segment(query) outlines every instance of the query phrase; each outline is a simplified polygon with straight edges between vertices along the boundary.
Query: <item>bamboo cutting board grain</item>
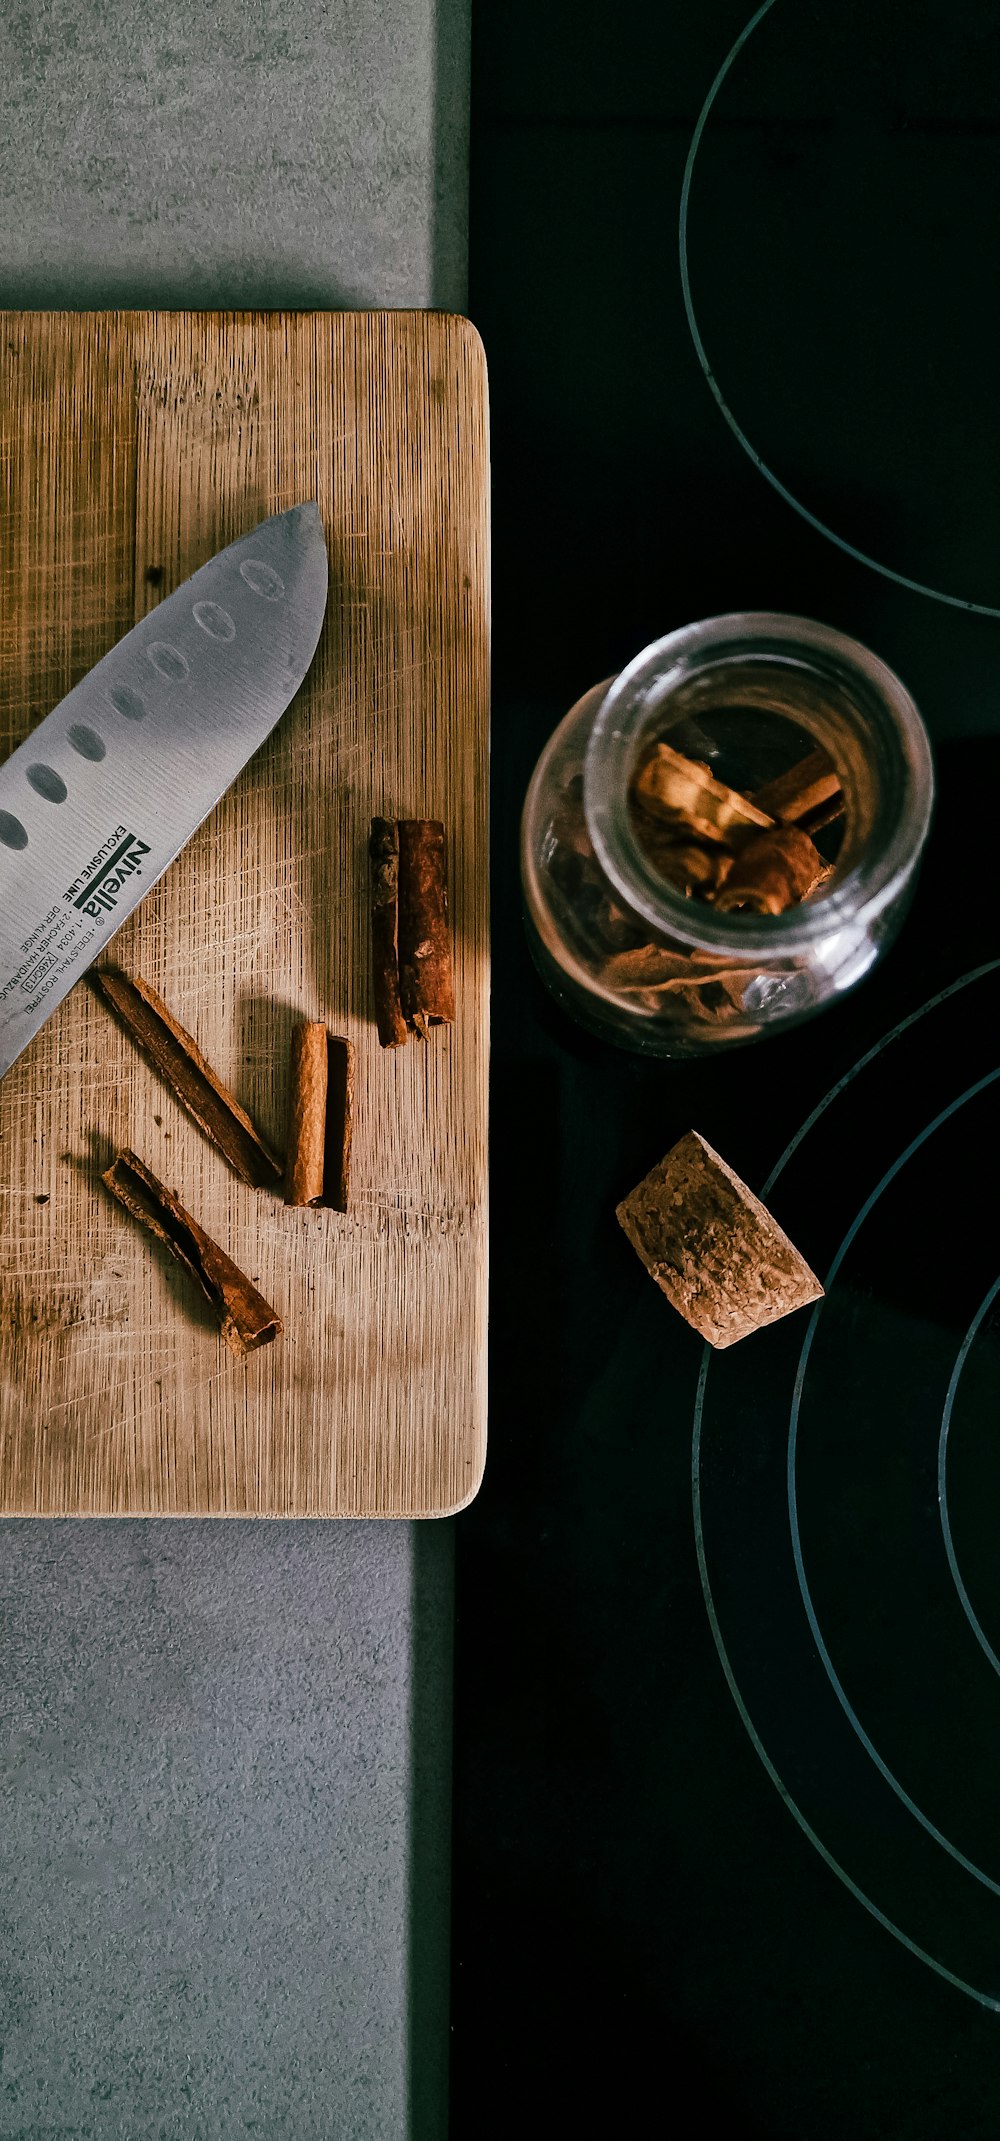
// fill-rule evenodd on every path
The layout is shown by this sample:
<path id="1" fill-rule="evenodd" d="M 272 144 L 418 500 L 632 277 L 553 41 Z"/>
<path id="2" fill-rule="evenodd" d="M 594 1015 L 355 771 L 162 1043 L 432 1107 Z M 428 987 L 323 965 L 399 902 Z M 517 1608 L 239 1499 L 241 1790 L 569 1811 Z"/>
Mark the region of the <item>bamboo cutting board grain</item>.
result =
<path id="1" fill-rule="evenodd" d="M 331 557 L 329 610 L 313 671 L 275 733 L 112 945 L 110 957 L 154 983 L 279 1149 L 284 1139 L 289 1033 L 303 1013 L 354 1039 L 358 1057 L 351 1213 L 295 1211 L 238 1183 L 83 984 L 76 988 L 0 1085 L 0 1514 L 442 1515 L 463 1506 L 480 1484 L 485 1444 L 487 929 L 488 470 L 486 384 L 481 345 L 467 321 L 434 314 L 0 314 L 0 455 L 4 492 L 0 555 L 0 751 L 4 756 L 133 622 L 224 544 L 299 499 L 319 500 Z M 366 839 L 371 814 L 443 817 L 448 833 L 458 1008 L 455 1028 L 385 1054 L 377 1047 L 369 996 Z M 285 1338 L 240 1364 L 222 1346 L 195 1289 L 99 1189 L 98 1174 L 118 1146 L 131 1145 L 235 1257 L 285 1319 Z"/>

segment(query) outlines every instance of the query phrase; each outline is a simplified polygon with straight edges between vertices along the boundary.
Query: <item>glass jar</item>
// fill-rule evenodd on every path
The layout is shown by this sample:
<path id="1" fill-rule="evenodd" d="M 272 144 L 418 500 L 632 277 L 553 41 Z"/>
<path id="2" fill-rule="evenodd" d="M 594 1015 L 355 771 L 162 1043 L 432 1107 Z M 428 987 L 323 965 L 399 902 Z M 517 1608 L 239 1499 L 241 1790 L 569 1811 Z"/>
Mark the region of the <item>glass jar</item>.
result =
<path id="1" fill-rule="evenodd" d="M 928 738 L 915 706 L 897 677 L 861 644 L 821 624 L 778 613 L 725 615 L 675 631 L 642 652 L 618 677 L 595 686 L 568 713 L 542 753 L 529 788 L 522 820 L 522 875 L 532 947 L 541 972 L 558 1000 L 586 1025 L 621 1045 L 670 1058 L 697 1055 L 747 1042 L 807 1018 L 861 981 L 893 938 L 905 911 L 931 815 L 933 779 Z M 697 766 L 698 775 L 751 798 L 821 746 L 839 777 L 842 801 L 839 829 L 814 836 L 826 876 L 803 902 L 776 913 L 724 912 L 663 874 L 637 830 L 634 781 L 652 751 L 663 744 Z"/>

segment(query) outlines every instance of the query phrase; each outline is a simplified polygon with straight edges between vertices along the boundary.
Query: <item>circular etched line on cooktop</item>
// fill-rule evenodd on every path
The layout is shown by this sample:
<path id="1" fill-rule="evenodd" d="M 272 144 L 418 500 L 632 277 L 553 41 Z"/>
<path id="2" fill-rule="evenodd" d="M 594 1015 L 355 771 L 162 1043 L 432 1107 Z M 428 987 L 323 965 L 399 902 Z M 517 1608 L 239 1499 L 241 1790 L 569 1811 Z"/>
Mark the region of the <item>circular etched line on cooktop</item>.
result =
<path id="1" fill-rule="evenodd" d="M 991 2012 L 1000 2013 L 1000 1998 L 950 1968 L 895 1921 L 854 1878 L 821 1837 L 786 1784 L 753 1721 L 729 1655 L 712 1586 L 705 1543 L 702 1486 L 702 1444 L 708 1375 L 713 1357 L 711 1348 L 705 1345 L 695 1401 L 692 1444 L 692 1509 L 699 1573 L 708 1621 L 726 1682 L 746 1733 L 765 1771 L 793 1819 L 828 1868 L 865 1912 L 903 1947 L 937 1976 Z M 765 1199 L 803 1142 L 829 1108 L 895 1041 L 918 1025 L 930 1013 L 986 976 L 1000 971 L 1000 960 L 992 960 L 958 978 L 897 1024 L 857 1060 L 827 1092 L 796 1131 L 763 1184 L 761 1194 Z"/>
<path id="2" fill-rule="evenodd" d="M 701 143 L 717 99 L 734 64 L 755 31 L 772 9 L 776 0 L 763 0 L 725 57 L 709 89 L 694 128 L 684 168 L 680 200 L 678 238 L 680 279 L 685 313 L 697 358 L 718 408 L 741 448 L 767 483 L 807 524 L 851 558 L 899 586 L 951 607 L 983 616 L 1000 617 L 1000 606 L 959 596 L 898 570 L 851 541 L 813 511 L 788 486 L 757 450 L 729 403 L 718 380 L 701 333 L 692 297 L 689 256 L 689 223 L 692 180 Z"/>
<path id="3" fill-rule="evenodd" d="M 938 1456 L 938 1490 L 939 1510 L 946 1555 L 959 1600 L 971 1628 L 993 1670 L 1000 1676 L 1000 1659 L 990 1643 L 974 1610 L 962 1577 L 953 1538 L 947 1492 L 947 1459 L 953 1410 L 963 1370 L 977 1336 L 1000 1292 L 999 1276 L 985 1295 L 960 1346 L 944 1404 Z"/>
<path id="4" fill-rule="evenodd" d="M 824 1670 L 847 1720 L 876 1768 L 904 1807 L 940 1847 L 981 1884 L 1000 1898 L 1000 1884 L 969 1858 L 930 1820 L 883 1759 L 855 1710 L 838 1675 L 823 1636 L 806 1575 L 798 1515 L 796 1461 L 801 1403 L 809 1357 L 825 1301 L 820 1299 L 811 1315 L 799 1358 L 790 1412 L 787 1460 L 787 1497 L 795 1567 L 805 1612 Z M 827 1296 L 850 1248 L 880 1198 L 918 1151 L 967 1104 L 1000 1080 L 1000 1065 L 972 1084 L 925 1126 L 886 1171 L 862 1205 L 837 1250 L 823 1281 Z"/>
<path id="5" fill-rule="evenodd" d="M 956 1974 L 915 1940 L 885 1913 L 832 1853 L 794 1798 L 764 1745 L 742 1695 L 726 1646 L 708 1571 L 703 1531 L 701 1487 L 701 1441 L 706 1387 L 712 1349 L 706 1344 L 696 1393 L 692 1451 L 692 1498 L 696 1550 L 703 1596 L 712 1636 L 729 1691 L 746 1733 L 766 1773 L 791 1816 L 823 1862 L 870 1917 L 937 1976 L 990 2011 L 1000 2014 L 1000 2000 Z"/>

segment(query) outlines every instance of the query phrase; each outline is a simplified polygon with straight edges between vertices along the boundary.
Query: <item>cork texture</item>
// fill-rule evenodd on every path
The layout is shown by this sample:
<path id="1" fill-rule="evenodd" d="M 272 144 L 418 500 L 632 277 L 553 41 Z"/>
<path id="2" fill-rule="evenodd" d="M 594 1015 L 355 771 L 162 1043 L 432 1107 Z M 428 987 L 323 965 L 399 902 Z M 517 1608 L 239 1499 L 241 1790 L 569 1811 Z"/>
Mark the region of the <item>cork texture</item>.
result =
<path id="1" fill-rule="evenodd" d="M 697 1131 L 688 1132 L 617 1207 L 618 1221 L 652 1277 L 683 1318 L 713 1347 L 724 1348 L 823 1296 L 823 1289 L 807 1263 L 762 1203 Z"/>

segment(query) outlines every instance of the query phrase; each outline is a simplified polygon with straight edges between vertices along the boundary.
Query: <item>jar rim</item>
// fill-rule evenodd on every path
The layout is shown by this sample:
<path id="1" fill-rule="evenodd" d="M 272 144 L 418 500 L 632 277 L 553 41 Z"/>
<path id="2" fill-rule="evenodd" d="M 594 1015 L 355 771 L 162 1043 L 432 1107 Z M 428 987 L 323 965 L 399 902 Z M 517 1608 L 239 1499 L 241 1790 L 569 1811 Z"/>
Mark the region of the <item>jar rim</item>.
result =
<path id="1" fill-rule="evenodd" d="M 598 710 L 588 742 L 584 766 L 584 811 L 596 858 L 624 901 L 655 929 L 697 949 L 737 952 L 745 959 L 785 957 L 807 949 L 846 926 L 869 921 L 897 897 L 923 848 L 935 793 L 928 735 L 915 703 L 895 673 L 858 640 L 813 620 L 776 612 L 732 612 L 678 628 L 645 648 L 613 679 Z M 669 702 L 670 691 L 709 662 L 722 663 L 728 657 L 794 662 L 845 687 L 863 687 L 868 710 L 901 777 L 902 805 L 883 839 L 873 842 L 819 901 L 764 918 L 724 914 L 685 895 L 657 874 L 636 836 L 628 803 L 628 788 L 641 741 L 649 723 L 649 690 L 657 686 L 657 708 Z"/>

